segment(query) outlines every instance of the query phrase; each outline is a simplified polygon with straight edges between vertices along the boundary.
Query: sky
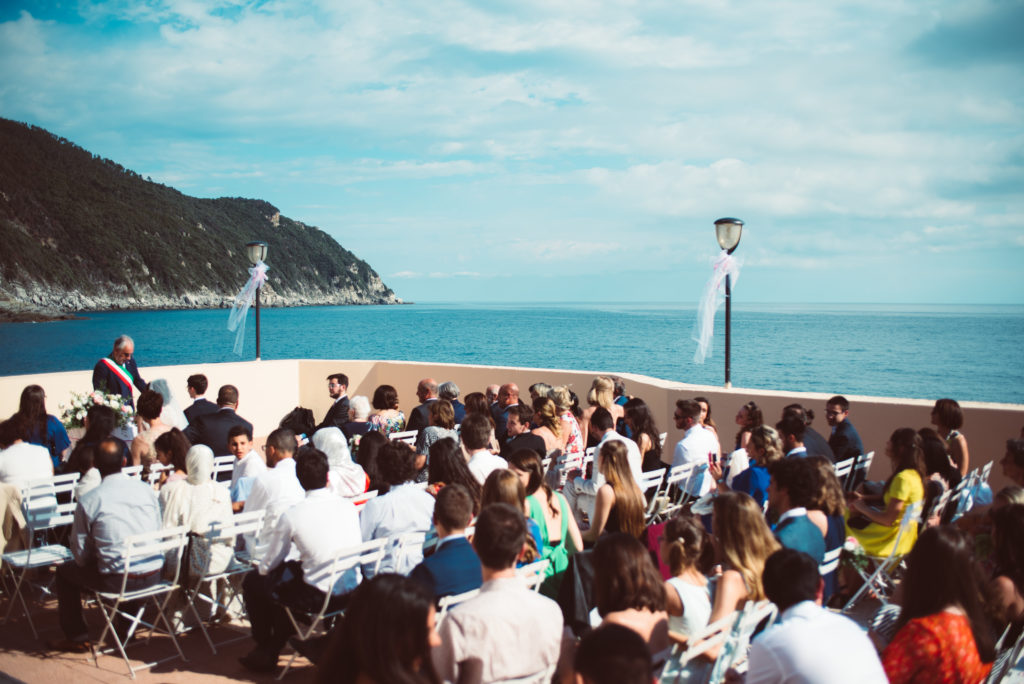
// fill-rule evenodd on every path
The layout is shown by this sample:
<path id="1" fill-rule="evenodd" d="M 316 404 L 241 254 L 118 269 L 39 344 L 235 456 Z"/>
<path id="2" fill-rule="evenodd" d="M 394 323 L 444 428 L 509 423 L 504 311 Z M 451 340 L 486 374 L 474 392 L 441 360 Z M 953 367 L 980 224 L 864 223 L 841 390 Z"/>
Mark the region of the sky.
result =
<path id="1" fill-rule="evenodd" d="M 415 2 L 147 0 L 5 2 L 0 3 L 0 116 L 37 125 L 190 196 L 264 198 L 289 217 L 321 228 L 368 263 L 407 302 L 698 301 L 717 252 L 713 221 L 727 215 L 745 220 L 734 302 L 815 302 L 1024 304 L 1024 0 L 871 0 L 836 2 L 730 0 Z"/>

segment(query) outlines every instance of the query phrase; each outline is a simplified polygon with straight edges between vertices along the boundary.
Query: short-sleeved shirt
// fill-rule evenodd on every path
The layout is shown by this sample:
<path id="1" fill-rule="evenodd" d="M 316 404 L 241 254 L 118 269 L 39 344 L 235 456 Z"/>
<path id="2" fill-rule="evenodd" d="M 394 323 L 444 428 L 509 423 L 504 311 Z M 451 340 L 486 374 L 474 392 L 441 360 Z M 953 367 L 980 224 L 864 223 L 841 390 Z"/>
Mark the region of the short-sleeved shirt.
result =
<path id="1" fill-rule="evenodd" d="M 891 684 L 913 683 L 918 684 L 956 684 L 983 681 L 989 673 L 992 664 L 982 664 L 967 616 L 962 614 L 943 611 L 935 614 L 912 619 L 900 629 L 883 653 L 883 666 Z"/>

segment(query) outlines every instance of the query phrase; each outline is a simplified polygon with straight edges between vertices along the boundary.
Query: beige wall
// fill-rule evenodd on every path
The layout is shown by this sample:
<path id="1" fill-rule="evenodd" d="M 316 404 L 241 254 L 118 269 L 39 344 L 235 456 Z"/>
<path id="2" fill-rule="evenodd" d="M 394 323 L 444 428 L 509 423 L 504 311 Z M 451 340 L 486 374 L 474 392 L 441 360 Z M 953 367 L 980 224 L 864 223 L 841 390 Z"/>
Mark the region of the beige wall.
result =
<path id="1" fill-rule="evenodd" d="M 483 390 L 490 383 L 516 382 L 525 396 L 530 383 L 568 384 L 583 400 L 595 373 L 547 369 L 355 360 L 289 360 L 142 368 L 145 379 L 167 378 L 181 406 L 189 404 L 184 383 L 189 373 L 204 372 L 210 379 L 209 399 L 215 398 L 217 386 L 228 382 L 240 387 L 240 414 L 253 422 L 257 435 L 265 436 L 289 410 L 299 405 L 311 408 L 320 421 L 331 403 L 326 391 L 326 375 L 342 371 L 350 377 L 349 395 L 363 394 L 370 397 L 378 384 L 392 384 L 399 392 L 401 409 L 407 413 L 418 404 L 414 393 L 419 380 L 425 377 L 456 382 L 464 394 Z M 824 403 L 830 395 L 688 385 L 619 372 L 626 381 L 628 394 L 643 398 L 651 407 L 660 430 L 668 432 L 668 449 L 682 436 L 670 420 L 675 399 L 704 395 L 709 398 L 724 449 L 731 448 L 736 429 L 733 418 L 742 404 L 752 399 L 763 408 L 767 420 L 774 424 L 786 404 L 799 402 L 815 411 L 814 428 L 827 437 L 829 429 L 824 417 Z M 932 402 L 922 400 L 851 396 L 850 419 L 859 431 L 867 450 L 877 451 L 871 477 L 882 480 L 889 471 L 883 448 L 893 429 L 906 426 L 917 428 L 928 426 Z M 1003 457 L 1006 439 L 1019 436 L 1024 422 L 1024 405 L 962 402 L 966 420 L 963 430 L 969 442 L 972 467 Z M 91 371 L 0 377 L 0 416 L 15 412 L 22 387 L 38 383 L 46 389 L 48 410 L 57 414 L 57 404 L 66 400 L 70 391 L 90 389 Z M 1007 483 L 998 465 L 993 470 L 992 484 L 995 490 Z"/>

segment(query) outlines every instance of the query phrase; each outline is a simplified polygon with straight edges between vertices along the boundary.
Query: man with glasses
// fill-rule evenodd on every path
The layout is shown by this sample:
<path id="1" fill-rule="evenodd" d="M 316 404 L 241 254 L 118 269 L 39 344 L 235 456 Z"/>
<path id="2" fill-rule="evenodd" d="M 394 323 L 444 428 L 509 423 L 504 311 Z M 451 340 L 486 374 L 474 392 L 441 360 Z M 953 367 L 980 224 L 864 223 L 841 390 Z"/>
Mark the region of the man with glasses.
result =
<path id="1" fill-rule="evenodd" d="M 864 454 L 863 445 L 858 433 L 848 418 L 849 410 L 849 401 L 843 396 L 837 395 L 829 399 L 826 405 L 826 418 L 833 431 L 828 441 L 837 463 Z"/>
<path id="2" fill-rule="evenodd" d="M 128 406 L 134 407 L 132 392 L 133 384 L 141 393 L 150 387 L 140 376 L 134 357 L 134 342 L 128 335 L 122 335 L 115 340 L 112 352 L 108 356 L 101 359 L 95 365 L 92 378 L 93 389 L 121 395 Z"/>
<path id="3" fill-rule="evenodd" d="M 327 377 L 329 395 L 333 402 L 324 419 L 316 428 L 336 427 L 340 428 L 349 421 L 349 414 L 350 404 L 347 392 L 349 381 L 347 375 L 340 373 L 334 373 Z"/>

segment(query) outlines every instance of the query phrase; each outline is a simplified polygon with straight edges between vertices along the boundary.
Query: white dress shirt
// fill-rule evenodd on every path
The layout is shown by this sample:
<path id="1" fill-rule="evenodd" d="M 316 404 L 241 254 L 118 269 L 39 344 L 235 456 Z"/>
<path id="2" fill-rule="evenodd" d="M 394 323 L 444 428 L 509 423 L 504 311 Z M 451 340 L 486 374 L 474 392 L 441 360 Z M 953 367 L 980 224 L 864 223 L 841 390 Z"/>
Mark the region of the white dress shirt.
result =
<path id="1" fill-rule="evenodd" d="M 673 467 L 689 463 L 707 464 L 709 454 L 717 454 L 720 450 L 717 437 L 714 433 L 698 424 L 694 424 L 684 435 L 683 439 L 677 443 L 673 456 L 672 463 Z M 698 477 L 691 487 L 691 493 L 700 496 L 711 490 L 711 478 L 705 474 Z"/>
<path id="2" fill-rule="evenodd" d="M 832 684 L 885 684 L 887 680 L 878 655 L 865 632 L 847 617 L 828 611 L 810 601 L 803 601 L 783 611 L 778 622 L 754 640 L 751 647 L 746 684 L 814 684 L 825 682 Z"/>
<path id="3" fill-rule="evenodd" d="M 239 480 L 245 478 L 254 478 L 267 471 L 266 465 L 262 457 L 254 450 L 252 450 L 242 458 L 235 461 L 232 471 L 232 476 L 230 490 L 234 496 Z"/>
<path id="4" fill-rule="evenodd" d="M 100 573 L 124 572 L 123 543 L 127 536 L 160 530 L 163 524 L 157 496 L 149 486 L 137 479 L 118 472 L 104 477 L 101 484 L 80 498 L 75 511 L 70 547 L 77 563 L 83 567 L 95 560 Z M 162 554 L 149 559 L 133 562 L 132 572 L 140 574 L 160 569 L 165 561 Z"/>
<path id="5" fill-rule="evenodd" d="M 281 515 L 306 497 L 306 492 L 298 481 L 296 474 L 296 464 L 294 458 L 285 458 L 278 462 L 275 466 L 256 477 L 244 507 L 244 512 L 266 510 L 263 529 L 258 540 L 246 534 L 245 541 L 247 550 L 253 558 L 257 556 L 256 547 L 266 545 Z"/>
<path id="6" fill-rule="evenodd" d="M 412 482 L 392 487 L 387 494 L 370 499 L 362 510 L 360 516 L 360 522 L 363 539 L 367 541 L 406 532 L 427 532 L 432 523 L 435 501 L 434 497 Z M 400 566 L 390 550 L 381 563 L 379 572 L 395 572 L 407 575 L 422 559 L 422 547 L 415 549 L 407 548 L 403 553 Z"/>
<path id="7" fill-rule="evenodd" d="M 488 475 L 495 470 L 508 468 L 508 462 L 503 458 L 493 454 L 487 450 L 479 450 L 473 454 L 468 463 L 469 469 L 480 483 L 482 485 L 485 481 Z"/>
<path id="8" fill-rule="evenodd" d="M 332 561 L 340 551 L 358 546 L 362 541 L 358 513 L 351 502 L 335 495 L 325 487 L 307 492 L 305 498 L 282 514 L 270 536 L 268 548 L 259 565 L 259 572 L 264 575 L 285 561 L 294 543 L 301 561 L 305 582 L 325 593 L 333 590 L 330 585 Z M 345 593 L 355 588 L 359 581 L 359 570 L 357 566 L 342 574 L 334 583 L 333 593 Z"/>
<path id="9" fill-rule="evenodd" d="M 53 476 L 53 467 L 49 452 L 45 447 L 25 442 L 17 442 L 0 452 L 0 481 L 20 488 L 29 480 L 49 477 Z"/>

